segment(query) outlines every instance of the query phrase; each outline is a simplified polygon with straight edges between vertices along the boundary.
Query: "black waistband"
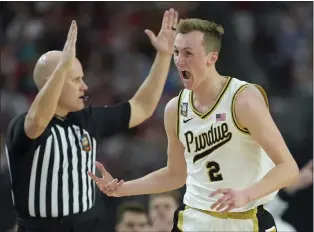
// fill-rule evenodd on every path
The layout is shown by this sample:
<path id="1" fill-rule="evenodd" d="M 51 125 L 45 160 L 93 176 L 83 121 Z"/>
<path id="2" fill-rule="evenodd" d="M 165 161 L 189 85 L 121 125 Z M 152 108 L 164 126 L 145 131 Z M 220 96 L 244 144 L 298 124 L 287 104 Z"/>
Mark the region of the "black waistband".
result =
<path id="1" fill-rule="evenodd" d="M 61 226 L 70 227 L 74 226 L 74 225 L 97 217 L 97 214 L 95 209 L 94 211 L 95 206 L 93 208 L 85 212 L 78 214 L 71 215 L 57 218 L 41 218 L 23 217 L 19 216 L 17 217 L 17 221 L 18 225 L 19 225 L 27 227 L 38 227 L 42 228 L 56 226 Z"/>

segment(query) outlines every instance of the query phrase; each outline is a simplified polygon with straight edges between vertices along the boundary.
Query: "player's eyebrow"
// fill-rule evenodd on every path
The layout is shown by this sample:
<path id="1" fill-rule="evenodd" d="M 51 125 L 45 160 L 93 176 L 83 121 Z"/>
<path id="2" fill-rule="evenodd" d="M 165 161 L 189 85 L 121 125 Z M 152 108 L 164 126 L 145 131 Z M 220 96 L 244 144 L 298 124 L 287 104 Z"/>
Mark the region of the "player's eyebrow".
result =
<path id="1" fill-rule="evenodd" d="M 192 47 L 185 47 L 180 50 L 185 50 L 192 49 Z M 175 45 L 174 44 L 174 49 L 179 50 Z"/>

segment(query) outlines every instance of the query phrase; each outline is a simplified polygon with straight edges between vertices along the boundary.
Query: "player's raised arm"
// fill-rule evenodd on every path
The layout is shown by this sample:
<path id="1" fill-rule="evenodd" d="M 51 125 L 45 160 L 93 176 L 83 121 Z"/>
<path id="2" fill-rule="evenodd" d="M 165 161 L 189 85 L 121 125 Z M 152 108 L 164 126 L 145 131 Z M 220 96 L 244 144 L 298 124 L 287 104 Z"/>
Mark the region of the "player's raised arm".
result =
<path id="1" fill-rule="evenodd" d="M 156 108 L 161 96 L 168 74 L 174 48 L 174 41 L 176 34 L 174 29 L 178 21 L 178 14 L 175 10 L 172 9 L 165 11 L 160 32 L 156 37 L 153 32 L 149 30 L 144 30 L 150 39 L 152 44 L 156 48 L 157 54 L 148 76 L 142 85 L 129 102 L 131 106 L 131 115 L 129 125 L 129 127 L 133 127 L 138 125 L 144 121 L 151 116 Z"/>
<path id="2" fill-rule="evenodd" d="M 109 173 L 100 165 L 97 166 L 103 175 L 103 178 L 99 178 L 89 172 L 90 177 L 96 182 L 101 191 L 109 196 L 117 196 L 115 197 L 157 193 L 165 192 L 182 187 L 185 183 L 187 174 L 186 167 L 186 163 L 184 157 L 184 147 L 176 136 L 176 126 L 178 97 L 176 97 L 167 104 L 165 111 L 165 127 L 168 139 L 168 160 L 167 167 L 160 169 L 141 178 L 123 183 L 117 181 L 117 179 L 113 179 Z"/>
<path id="3" fill-rule="evenodd" d="M 67 72 L 71 66 L 76 54 L 77 26 L 75 21 L 72 21 L 68 34 L 67 40 L 65 44 L 63 52 L 57 51 L 49 52 L 40 57 L 34 70 L 34 77 L 36 85 L 40 90 L 30 108 L 26 117 L 24 126 L 26 135 L 32 139 L 39 137 L 43 132 L 51 120 L 55 113 L 65 80 Z"/>

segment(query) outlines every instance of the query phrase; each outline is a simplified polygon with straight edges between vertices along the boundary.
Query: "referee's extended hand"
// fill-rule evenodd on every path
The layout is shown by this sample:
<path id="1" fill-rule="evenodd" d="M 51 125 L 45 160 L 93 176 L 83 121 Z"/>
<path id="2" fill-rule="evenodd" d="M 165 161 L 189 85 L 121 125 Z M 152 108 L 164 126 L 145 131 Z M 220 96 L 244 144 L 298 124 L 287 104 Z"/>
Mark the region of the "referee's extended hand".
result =
<path id="1" fill-rule="evenodd" d="M 117 181 L 119 180 L 116 178 L 114 179 L 111 175 L 104 167 L 100 162 L 96 161 L 96 165 L 97 169 L 101 172 L 102 176 L 102 178 L 97 177 L 96 175 L 91 172 L 88 172 L 88 174 L 96 183 L 98 187 L 102 192 L 108 196 L 118 197 L 122 196 L 121 188 L 124 182 L 124 180 Z"/>
<path id="2" fill-rule="evenodd" d="M 70 28 L 68 32 L 67 39 L 63 49 L 59 64 L 65 69 L 68 70 L 71 66 L 76 56 L 76 50 L 77 32 L 77 25 L 75 20 L 73 20 L 71 24 Z"/>

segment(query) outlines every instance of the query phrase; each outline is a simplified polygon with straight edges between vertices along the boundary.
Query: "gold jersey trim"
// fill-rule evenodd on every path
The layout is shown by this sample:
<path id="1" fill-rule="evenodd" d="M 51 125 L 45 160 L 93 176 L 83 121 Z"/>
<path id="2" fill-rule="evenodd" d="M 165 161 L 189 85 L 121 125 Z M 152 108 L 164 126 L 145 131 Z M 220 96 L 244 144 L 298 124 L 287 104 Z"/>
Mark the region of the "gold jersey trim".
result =
<path id="1" fill-rule="evenodd" d="M 184 89 L 182 89 L 179 93 L 178 98 L 177 113 L 177 126 L 176 130 L 178 139 L 180 139 L 180 117 L 181 107 L 182 95 L 184 91 Z"/>
<path id="2" fill-rule="evenodd" d="M 195 107 L 193 101 L 193 91 L 190 91 L 190 96 L 189 100 L 190 102 L 191 108 L 196 115 L 203 119 L 207 119 L 217 107 L 219 104 L 219 103 L 226 92 L 229 86 L 232 79 L 233 78 L 229 77 L 228 78 L 224 86 L 217 99 L 215 103 L 209 110 L 207 113 L 200 113 Z"/>
<path id="3" fill-rule="evenodd" d="M 222 219 L 237 219 L 244 220 L 251 219 L 253 222 L 253 230 L 254 232 L 258 232 L 259 230 L 258 220 L 257 215 L 257 208 L 252 209 L 244 212 L 220 212 L 210 211 L 198 209 L 188 206 L 187 205 L 185 209 L 189 209 L 189 208 L 200 211 L 213 217 L 216 217 Z"/>
<path id="4" fill-rule="evenodd" d="M 248 135 L 250 134 L 247 128 L 241 126 L 237 119 L 236 120 L 235 105 L 236 99 L 239 93 L 248 86 L 252 85 L 256 87 L 259 90 L 263 97 L 267 106 L 268 109 L 269 107 L 269 103 L 267 95 L 265 91 L 261 86 L 254 84 L 244 84 L 237 90 L 232 99 L 231 110 L 232 116 L 232 120 L 236 128 L 241 132 Z"/>
<path id="5" fill-rule="evenodd" d="M 188 208 L 186 205 L 185 208 L 181 211 L 178 213 L 178 219 L 177 228 L 182 232 L 183 232 L 183 227 L 184 217 L 183 215 L 184 213 Z"/>

